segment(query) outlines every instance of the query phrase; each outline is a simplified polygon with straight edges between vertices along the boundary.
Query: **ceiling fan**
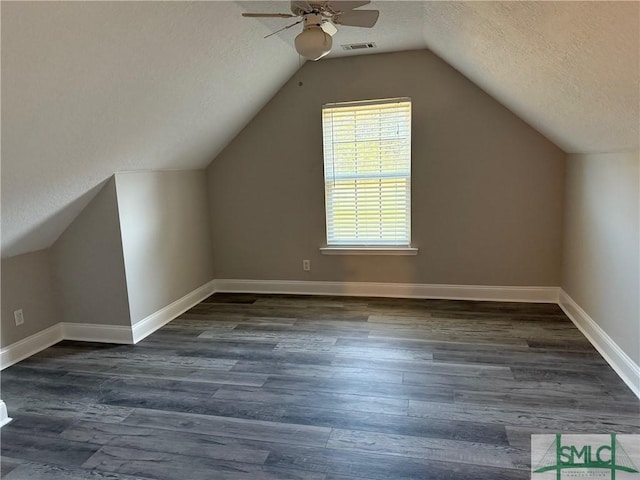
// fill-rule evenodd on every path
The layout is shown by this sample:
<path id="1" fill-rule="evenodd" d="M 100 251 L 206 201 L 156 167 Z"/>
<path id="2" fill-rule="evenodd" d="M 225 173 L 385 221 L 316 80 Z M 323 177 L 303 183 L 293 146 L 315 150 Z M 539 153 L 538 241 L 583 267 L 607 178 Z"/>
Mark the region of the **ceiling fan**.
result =
<path id="1" fill-rule="evenodd" d="M 243 13 L 243 17 L 288 18 L 300 17 L 300 20 L 277 31 L 274 34 L 304 22 L 302 32 L 295 38 L 295 47 L 299 54 L 311 60 L 318 60 L 326 55 L 331 51 L 332 43 L 332 37 L 337 31 L 336 25 L 352 26 L 370 28 L 376 24 L 379 16 L 379 10 L 354 10 L 357 8 L 369 4 L 371 0 L 353 1 L 306 1 L 291 1 L 291 13 Z"/>

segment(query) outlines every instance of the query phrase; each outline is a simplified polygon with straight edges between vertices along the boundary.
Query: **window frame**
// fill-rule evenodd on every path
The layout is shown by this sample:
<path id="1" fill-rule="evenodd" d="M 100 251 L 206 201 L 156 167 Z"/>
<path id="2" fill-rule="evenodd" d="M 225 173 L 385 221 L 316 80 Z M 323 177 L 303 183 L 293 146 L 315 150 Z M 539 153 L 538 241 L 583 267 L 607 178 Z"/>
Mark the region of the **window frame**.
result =
<path id="1" fill-rule="evenodd" d="M 333 255 L 353 254 L 358 255 L 414 255 L 418 254 L 418 249 L 412 245 L 412 210 L 411 206 L 412 152 L 412 103 L 410 97 L 389 98 L 348 102 L 329 103 L 322 105 L 323 165 L 324 199 L 325 205 L 325 246 L 320 248 L 322 254 Z M 371 173 L 355 172 L 351 174 L 342 173 L 338 177 L 343 181 L 357 181 L 393 179 L 406 179 L 403 195 L 400 199 L 400 203 L 406 203 L 404 230 L 406 237 L 406 244 L 403 240 L 397 243 L 379 242 L 358 242 L 357 235 L 346 242 L 338 242 L 330 238 L 331 227 L 330 222 L 335 222 L 335 214 L 330 218 L 330 201 L 332 208 L 335 204 L 334 197 L 330 198 L 328 183 L 336 180 L 335 146 L 341 142 L 334 140 L 332 129 L 329 133 L 328 128 L 333 128 L 333 116 L 327 128 L 326 120 L 327 110 L 347 109 L 352 106 L 355 112 L 361 107 L 373 107 L 377 105 L 392 106 L 401 103 L 408 103 L 408 120 L 404 125 L 409 129 L 405 139 L 396 140 L 401 147 L 407 150 L 407 158 L 400 157 L 402 167 L 397 170 L 390 173 L 380 172 Z M 383 225 L 382 218 L 385 209 L 381 199 L 377 215 L 380 217 L 380 229 Z M 353 145 L 364 144 L 367 140 L 358 141 L 354 134 Z M 381 185 L 378 191 L 381 197 L 384 191 Z M 357 186 L 354 186 L 354 195 L 357 195 Z M 354 199 L 354 209 L 358 209 Z M 407 173 L 401 172 L 404 166 Z M 329 169 L 328 162 L 333 162 Z M 327 176 L 330 169 L 332 176 Z M 395 196 L 393 202 L 399 200 Z M 353 161 L 358 166 L 363 165 Z M 380 132 L 383 127 L 379 126 Z M 331 153 L 327 154 L 328 149 Z"/>

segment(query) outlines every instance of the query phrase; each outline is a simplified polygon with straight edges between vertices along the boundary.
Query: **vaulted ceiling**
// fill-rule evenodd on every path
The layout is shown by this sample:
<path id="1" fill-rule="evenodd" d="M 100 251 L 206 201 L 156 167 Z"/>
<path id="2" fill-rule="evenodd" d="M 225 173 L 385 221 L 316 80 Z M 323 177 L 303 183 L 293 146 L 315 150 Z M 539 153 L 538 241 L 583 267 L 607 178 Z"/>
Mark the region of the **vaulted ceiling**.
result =
<path id="1" fill-rule="evenodd" d="M 298 26 L 266 39 L 262 38 L 287 24 L 287 20 L 241 18 L 242 11 L 288 12 L 288 2 L 1 2 L 2 77 L 2 256 L 10 256 L 49 247 L 113 172 L 127 170 L 205 168 L 302 64 L 292 45 Z M 638 149 L 640 2 L 374 2 L 381 13 L 379 22 L 372 30 L 342 27 L 334 38 L 334 50 L 329 57 L 359 54 L 342 50 L 341 43 L 376 42 L 374 53 L 421 48 L 431 49 L 567 152 L 605 152 Z"/>

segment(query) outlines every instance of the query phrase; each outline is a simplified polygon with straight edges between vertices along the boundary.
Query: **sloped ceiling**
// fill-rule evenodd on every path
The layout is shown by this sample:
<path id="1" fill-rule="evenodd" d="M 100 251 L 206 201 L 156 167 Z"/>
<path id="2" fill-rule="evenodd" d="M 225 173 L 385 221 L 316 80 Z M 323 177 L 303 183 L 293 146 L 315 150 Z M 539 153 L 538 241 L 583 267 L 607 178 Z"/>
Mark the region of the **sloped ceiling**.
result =
<path id="1" fill-rule="evenodd" d="M 263 36 L 269 33 L 265 26 L 242 19 L 240 6 L 233 2 L 2 2 L 2 256 L 10 256 L 50 246 L 84 207 L 101 184 L 116 171 L 148 169 L 184 169 L 205 167 L 299 67 L 298 55 L 280 39 L 263 44 Z"/>
<path id="2" fill-rule="evenodd" d="M 639 66 L 640 34 L 640 2 L 577 2 L 548 1 L 540 2 L 425 2 L 424 38 L 429 48 L 521 117 L 567 152 L 607 152 L 638 149 L 639 142 L 640 74 Z"/>
<path id="3" fill-rule="evenodd" d="M 203 168 L 208 164 L 302 64 L 292 45 L 299 26 L 264 40 L 264 36 L 287 24 L 288 20 L 241 18 L 242 11 L 288 11 L 288 2 L 9 2 L 0 3 L 2 21 L 2 257 L 49 247 L 113 172 L 126 170 Z M 367 54 L 428 47 L 568 152 L 594 152 L 638 149 L 639 63 L 639 30 L 640 4 L 636 2 L 374 2 L 382 14 L 374 30 L 340 27 L 330 57 L 359 54 L 342 50 L 340 44 L 375 41 L 378 47 Z"/>

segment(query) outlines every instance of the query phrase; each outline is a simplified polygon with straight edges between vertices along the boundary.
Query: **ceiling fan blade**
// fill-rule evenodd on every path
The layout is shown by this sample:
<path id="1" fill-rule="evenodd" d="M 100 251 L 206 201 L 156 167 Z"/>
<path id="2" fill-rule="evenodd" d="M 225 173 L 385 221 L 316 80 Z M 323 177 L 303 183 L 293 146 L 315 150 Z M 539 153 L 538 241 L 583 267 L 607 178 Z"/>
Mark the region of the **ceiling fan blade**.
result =
<path id="1" fill-rule="evenodd" d="M 333 36 L 337 33 L 337 29 L 333 23 L 329 21 L 324 21 L 321 26 L 322 30 L 326 33 L 331 36 Z"/>
<path id="2" fill-rule="evenodd" d="M 379 11 L 375 10 L 353 10 L 334 16 L 333 22 L 339 25 L 362 27 L 371 28 L 376 24 L 379 16 Z"/>
<path id="3" fill-rule="evenodd" d="M 364 0 L 362 1 L 331 1 L 329 5 L 331 9 L 337 13 L 340 12 L 346 12 L 362 6 L 370 4 L 370 0 Z"/>
<path id="4" fill-rule="evenodd" d="M 243 18 L 244 17 L 259 18 L 287 18 L 296 17 L 296 15 L 280 13 L 242 13 Z"/>

